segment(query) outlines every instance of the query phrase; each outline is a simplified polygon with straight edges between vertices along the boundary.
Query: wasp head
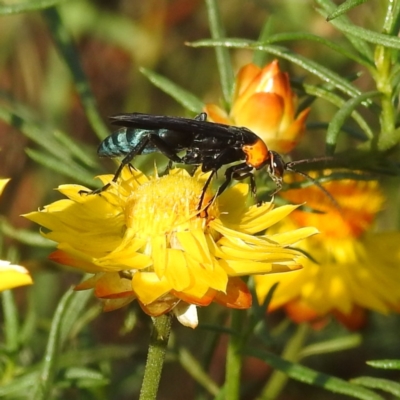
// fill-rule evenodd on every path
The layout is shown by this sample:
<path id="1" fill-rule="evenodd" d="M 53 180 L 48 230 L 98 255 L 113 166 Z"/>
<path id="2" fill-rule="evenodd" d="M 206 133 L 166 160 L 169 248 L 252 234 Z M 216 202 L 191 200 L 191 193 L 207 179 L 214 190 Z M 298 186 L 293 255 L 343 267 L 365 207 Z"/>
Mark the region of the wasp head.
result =
<path id="1" fill-rule="evenodd" d="M 274 195 L 280 191 L 282 187 L 282 182 L 284 173 L 286 169 L 286 164 L 282 158 L 278 153 L 274 151 L 269 151 L 270 155 L 269 162 L 267 166 L 267 170 L 271 178 L 276 185 L 276 191 L 271 195 Z"/>

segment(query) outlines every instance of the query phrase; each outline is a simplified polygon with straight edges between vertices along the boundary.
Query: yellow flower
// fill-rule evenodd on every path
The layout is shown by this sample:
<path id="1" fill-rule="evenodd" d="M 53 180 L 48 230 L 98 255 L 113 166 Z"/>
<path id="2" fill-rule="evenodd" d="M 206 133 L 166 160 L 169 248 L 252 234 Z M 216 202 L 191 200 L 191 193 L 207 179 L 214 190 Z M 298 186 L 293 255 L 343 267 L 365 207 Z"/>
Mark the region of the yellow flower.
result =
<path id="1" fill-rule="evenodd" d="M 11 289 L 21 286 L 33 284 L 32 279 L 28 271 L 24 267 L 17 265 L 11 265 L 9 261 L 0 260 L 0 291 Z"/>
<path id="2" fill-rule="evenodd" d="M 278 61 L 275 60 L 262 69 L 254 64 L 248 64 L 239 71 L 236 81 L 236 87 L 232 109 L 229 115 L 217 105 L 212 104 L 206 105 L 204 110 L 208 115 L 210 120 L 215 122 L 247 127 L 259 136 L 271 149 L 280 153 L 288 153 L 296 146 L 305 130 L 305 121 L 311 109 L 305 109 L 296 118 L 295 111 L 297 104 L 297 97 L 291 90 L 288 74 L 280 71 Z"/>
<path id="3" fill-rule="evenodd" d="M 16 265 L 11 265 L 9 261 L 0 260 L 0 291 L 14 288 L 20 286 L 32 284 L 32 279 L 28 271 L 24 267 Z M 10 179 L 0 179 L 0 196 L 9 180 Z"/>
<path id="4" fill-rule="evenodd" d="M 302 270 L 291 274 L 257 277 L 257 293 L 260 300 L 264 298 L 273 284 L 279 281 L 280 283 L 274 295 L 271 305 L 272 310 L 283 306 L 291 318 L 297 322 L 315 320 L 331 313 L 349 327 L 356 328 L 360 327 L 364 321 L 365 308 L 386 314 L 392 311 L 400 311 L 400 232 L 373 233 L 369 231 L 376 214 L 381 210 L 384 199 L 376 181 L 348 180 L 330 181 L 324 185 L 340 206 L 340 210 L 334 206 L 329 198 L 315 186 L 298 190 L 290 190 L 282 194 L 288 201 L 305 202 L 310 207 L 323 213 L 299 211 L 294 211 L 280 229 L 292 229 L 307 225 L 316 226 L 321 234 L 302 242 L 299 247 L 312 258 L 304 261 Z"/>
<path id="5" fill-rule="evenodd" d="M 173 310 L 181 322 L 194 328 L 197 324 L 196 306 L 205 306 L 214 301 L 231 308 L 248 308 L 251 304 L 251 295 L 241 276 L 299 269 L 303 256 L 288 246 L 316 232 L 315 228 L 306 228 L 276 235 L 255 235 L 287 216 L 296 206 L 273 207 L 271 203 L 249 207 L 245 206 L 249 186 L 241 183 L 228 190 L 207 209 L 198 211 L 199 198 L 207 176 L 198 172 L 191 178 L 184 169 L 173 169 L 167 176 L 150 178 L 138 171 L 125 168 L 118 183 L 99 195 L 83 195 L 78 192 L 87 188 L 76 185 L 62 185 L 58 190 L 69 198 L 47 205 L 42 211 L 29 213 L 26 217 L 47 229 L 42 235 L 58 243 L 58 249 L 50 256 L 53 260 L 95 274 L 87 281 L 77 286 L 78 290 L 94 288 L 96 296 L 105 300 L 105 311 L 118 308 L 136 299 L 147 314 L 157 316 Z M 206 206 L 212 198 L 211 192 L 207 190 L 204 200 Z M 99 177 L 104 183 L 109 182 L 113 176 L 107 175 Z"/>

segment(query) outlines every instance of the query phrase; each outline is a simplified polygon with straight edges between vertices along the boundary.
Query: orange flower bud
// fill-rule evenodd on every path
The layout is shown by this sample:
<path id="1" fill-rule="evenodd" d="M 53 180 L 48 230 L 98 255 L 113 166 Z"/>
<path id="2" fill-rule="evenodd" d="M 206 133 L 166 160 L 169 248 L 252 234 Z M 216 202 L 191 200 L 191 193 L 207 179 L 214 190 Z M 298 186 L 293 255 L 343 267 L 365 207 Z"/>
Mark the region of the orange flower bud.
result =
<path id="1" fill-rule="evenodd" d="M 215 122 L 247 127 L 263 139 L 269 148 L 280 153 L 288 153 L 296 146 L 305 130 L 305 121 L 310 110 L 309 108 L 305 109 L 296 118 L 295 111 L 297 103 L 297 97 L 291 90 L 288 74 L 280 71 L 278 61 L 274 61 L 263 68 L 250 64 L 243 67 L 239 72 L 236 79 L 236 87 L 232 109 L 229 115 L 219 107 L 212 104 L 206 105 L 205 110 L 211 120 Z"/>

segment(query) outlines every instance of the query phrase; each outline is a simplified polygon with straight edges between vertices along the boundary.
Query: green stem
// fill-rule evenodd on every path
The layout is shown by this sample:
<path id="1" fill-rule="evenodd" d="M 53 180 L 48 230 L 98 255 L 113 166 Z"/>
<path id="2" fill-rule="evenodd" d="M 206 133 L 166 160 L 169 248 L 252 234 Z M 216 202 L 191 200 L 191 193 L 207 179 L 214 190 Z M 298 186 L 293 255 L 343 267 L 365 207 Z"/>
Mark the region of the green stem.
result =
<path id="1" fill-rule="evenodd" d="M 153 318 L 153 327 L 151 335 L 148 353 L 142 385 L 139 400 L 155 400 L 157 395 L 160 380 L 169 338 L 171 329 L 172 317 L 169 313 L 158 317 Z"/>
<path id="2" fill-rule="evenodd" d="M 309 331 L 309 325 L 304 323 L 299 325 L 296 331 L 287 344 L 282 354 L 282 358 L 286 360 L 296 362 L 299 358 L 299 354 L 303 347 L 304 343 Z M 278 371 L 274 371 L 263 390 L 259 400 L 269 400 L 277 398 L 285 386 L 288 379 L 288 375 L 282 372 Z"/>
<path id="3" fill-rule="evenodd" d="M 225 393 L 225 398 L 231 400 L 238 400 L 240 395 L 240 376 L 242 364 L 242 356 L 243 342 L 242 335 L 239 333 L 243 330 L 244 323 L 243 319 L 246 318 L 246 313 L 242 310 L 232 310 L 231 319 L 231 328 L 232 332 L 229 340 L 227 352 L 226 370 L 224 391 Z"/>

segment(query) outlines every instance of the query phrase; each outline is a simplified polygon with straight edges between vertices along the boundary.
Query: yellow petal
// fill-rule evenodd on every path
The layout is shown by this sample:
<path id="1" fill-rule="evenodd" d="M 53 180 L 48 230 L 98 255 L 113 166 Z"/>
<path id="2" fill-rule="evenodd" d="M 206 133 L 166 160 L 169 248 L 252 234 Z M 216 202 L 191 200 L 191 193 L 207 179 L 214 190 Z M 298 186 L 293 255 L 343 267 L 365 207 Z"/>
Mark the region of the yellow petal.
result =
<path id="1" fill-rule="evenodd" d="M 15 288 L 20 286 L 29 285 L 33 283 L 32 279 L 28 271 L 23 267 L 16 265 L 12 265 L 7 261 L 0 260 L 0 291 L 11 289 Z"/>
<path id="2" fill-rule="evenodd" d="M 0 195 L 2 194 L 4 189 L 6 185 L 10 180 L 11 179 L 0 179 Z"/>
<path id="3" fill-rule="evenodd" d="M 132 281 L 132 287 L 138 298 L 144 305 L 150 304 L 166 293 L 170 291 L 172 287 L 165 277 L 159 279 L 155 273 L 151 272 L 139 272 L 134 275 Z"/>
<path id="4" fill-rule="evenodd" d="M 167 253 L 168 257 L 167 257 L 165 276 L 168 281 L 173 289 L 177 291 L 182 291 L 189 287 L 191 283 L 191 278 L 188 269 L 184 253 L 180 250 L 172 249 L 168 249 Z"/>

